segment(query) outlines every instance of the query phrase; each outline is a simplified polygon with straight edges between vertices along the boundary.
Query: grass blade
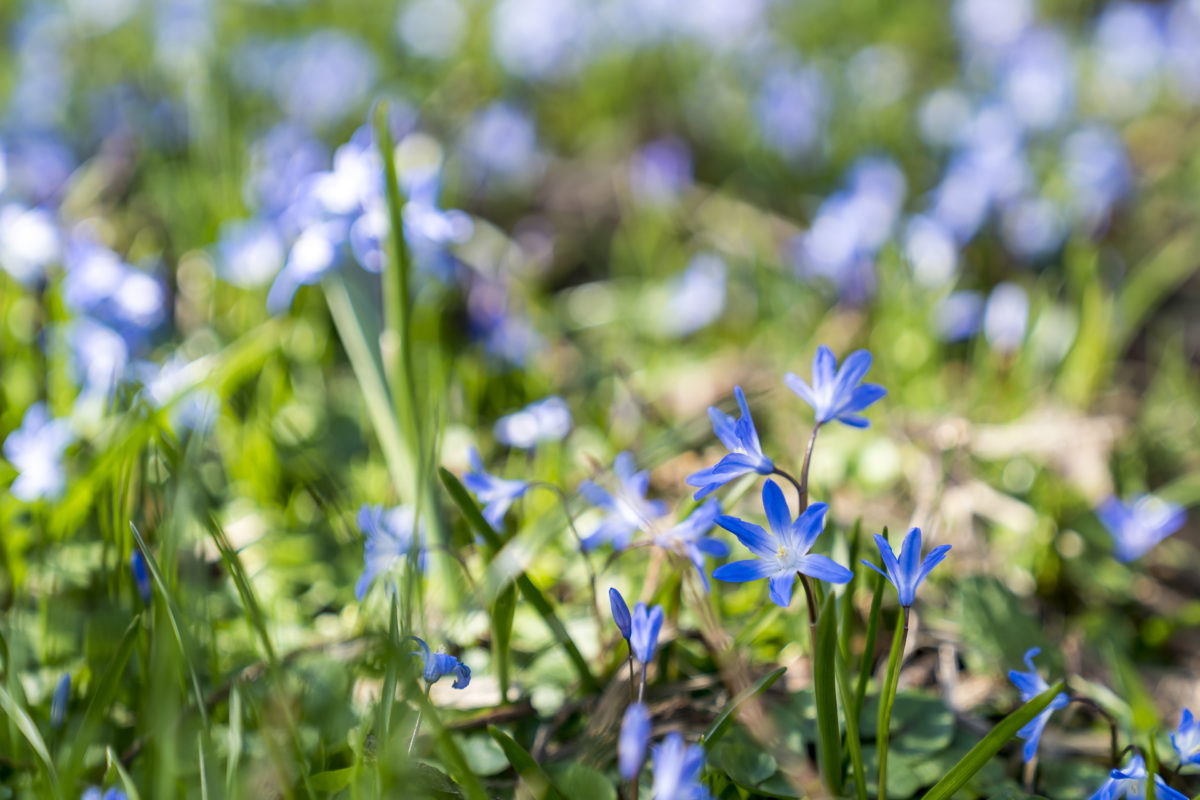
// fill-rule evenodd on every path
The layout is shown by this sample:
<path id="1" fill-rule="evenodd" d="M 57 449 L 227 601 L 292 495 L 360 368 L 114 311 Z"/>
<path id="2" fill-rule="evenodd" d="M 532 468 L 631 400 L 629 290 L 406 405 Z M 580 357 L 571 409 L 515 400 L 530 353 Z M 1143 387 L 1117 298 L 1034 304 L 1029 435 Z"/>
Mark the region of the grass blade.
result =
<path id="1" fill-rule="evenodd" d="M 839 642 L 840 651 L 844 660 L 849 657 L 850 640 L 853 632 L 854 608 L 853 603 L 854 593 L 857 586 L 858 571 L 852 569 L 850 581 L 845 585 L 842 596 L 842 605 L 839 616 L 841 622 Z M 847 563 L 854 565 L 858 563 L 859 552 L 861 547 L 862 521 L 860 516 L 855 522 L 849 536 L 849 553 Z"/>
<path id="2" fill-rule="evenodd" d="M 493 630 L 493 657 L 496 663 L 502 703 L 507 703 L 510 683 L 511 648 L 511 635 L 516 606 L 516 588 L 510 584 L 499 596 L 492 608 Z"/>
<path id="3" fill-rule="evenodd" d="M 908 632 L 907 609 L 902 609 L 903 613 L 898 616 L 884 683 L 881 689 L 877 727 L 878 774 L 878 800 L 886 800 L 886 768 L 890 730 L 890 719 L 894 703 L 899 672 Z"/>
<path id="4" fill-rule="evenodd" d="M 815 633 L 813 671 L 814 695 L 817 716 L 819 760 L 824 781 L 834 793 L 840 793 L 843 781 L 841 736 L 837 706 L 835 662 L 838 644 L 835 594 L 829 592 L 822 603 Z"/>
<path id="5" fill-rule="evenodd" d="M 840 648 L 836 655 L 837 684 L 846 722 L 845 744 L 849 754 L 854 775 L 857 800 L 867 800 L 865 770 L 862 753 L 858 718 L 849 712 L 853 706 L 853 699 L 849 679 L 849 671 Z"/>
<path id="6" fill-rule="evenodd" d="M 110 773 L 115 773 L 122 786 L 123 790 L 127 796 L 128 800 L 140 800 L 140 795 L 134 782 L 131 777 L 122 765 L 119 758 L 112 748 L 108 747 L 106 750 L 108 769 Z"/>
<path id="7" fill-rule="evenodd" d="M 590 692 L 599 691 L 599 687 L 587 663 L 554 611 L 553 607 L 543 594 L 523 572 L 516 579 L 516 584 L 522 595 L 537 611 L 573 664 L 586 690 Z M 488 546 L 498 551 L 503 544 L 500 537 L 483 518 L 478 508 L 456 476 L 443 467 L 439 467 L 440 478 L 447 491 L 463 513 L 472 529 L 484 539 Z"/>
<path id="8" fill-rule="evenodd" d="M 866 691 L 873 665 L 878 636 L 884 586 L 884 577 L 877 573 L 872 572 L 875 581 L 872 601 L 868 615 L 863 652 L 859 667 L 859 673 L 854 700 L 853 712 L 857 721 L 861 721 L 861 713 L 865 698 Z M 882 534 L 886 540 L 888 533 L 885 527 Z"/>
<path id="9" fill-rule="evenodd" d="M 0 708 L 13 721 L 42 763 L 55 798 L 62 798 L 58 775 L 47 747 L 36 724 L 26 711 L 18 705 L 6 689 L 0 686 Z"/>
<path id="10" fill-rule="evenodd" d="M 710 749 L 725 733 L 732 723 L 733 716 L 739 706 L 751 698 L 764 692 L 786 673 L 787 667 L 780 667 L 763 676 L 751 686 L 745 689 L 733 698 L 722 710 L 710 725 L 701 738 L 700 742 L 706 749 Z"/>
<path id="11" fill-rule="evenodd" d="M 922 800 L 949 800 L 977 772 L 998 753 L 1001 748 L 1015 736 L 1018 731 L 1043 711 L 1062 690 L 1064 685 L 1060 680 L 1043 692 L 1032 699 L 1002 720 L 940 780 L 923 796 Z"/>
<path id="12" fill-rule="evenodd" d="M 488 732 L 504 751 L 506 757 L 531 795 L 538 800 L 562 800 L 562 797 L 554 786 L 545 772 L 526 750 L 510 736 L 493 725 L 488 725 Z"/>

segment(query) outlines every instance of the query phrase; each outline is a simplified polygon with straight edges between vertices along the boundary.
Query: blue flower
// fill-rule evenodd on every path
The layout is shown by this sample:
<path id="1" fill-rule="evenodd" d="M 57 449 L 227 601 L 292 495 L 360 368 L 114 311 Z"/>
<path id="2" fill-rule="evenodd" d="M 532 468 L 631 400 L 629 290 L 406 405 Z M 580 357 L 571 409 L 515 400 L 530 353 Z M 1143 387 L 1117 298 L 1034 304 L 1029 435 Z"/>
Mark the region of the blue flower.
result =
<path id="1" fill-rule="evenodd" d="M 126 793 L 118 788 L 111 788 L 106 791 L 102 791 L 99 787 L 90 787 L 82 793 L 80 800 L 128 800 Z"/>
<path id="2" fill-rule="evenodd" d="M 700 780 L 705 758 L 704 748 L 698 745 L 687 745 L 679 732 L 672 732 L 666 736 L 662 743 L 652 748 L 654 778 L 653 785 L 653 800 L 706 800 L 711 796 Z"/>
<path id="3" fill-rule="evenodd" d="M 1195 719 L 1190 710 L 1185 708 L 1179 725 L 1176 731 L 1171 733 L 1172 744 L 1178 755 L 1181 764 L 1200 764 L 1200 726 Z"/>
<path id="4" fill-rule="evenodd" d="M 728 556 L 730 551 L 726 543 L 713 537 L 706 535 L 714 526 L 721 511 L 719 502 L 715 498 L 711 498 L 696 509 L 686 518 L 664 533 L 655 536 L 655 541 L 659 546 L 685 555 L 693 563 L 700 575 L 706 590 L 709 590 L 709 581 L 705 566 L 705 556 L 721 558 Z"/>
<path id="5" fill-rule="evenodd" d="M 597 528 L 582 541 L 583 550 L 588 552 L 603 542 L 611 542 L 615 549 L 620 550 L 627 546 L 634 532 L 648 525 L 653 520 L 666 514 L 666 505 L 661 501 L 650 501 L 645 498 L 649 483 L 649 471 L 637 471 L 632 454 L 626 451 L 618 454 L 614 462 L 614 472 L 618 480 L 618 485 L 614 494 L 590 481 L 584 481 L 578 489 L 588 502 L 607 512 Z"/>
<path id="6" fill-rule="evenodd" d="M 501 528 L 506 513 L 513 502 L 528 491 L 530 484 L 524 481 L 499 478 L 486 472 L 477 450 L 472 448 L 469 455 L 472 471 L 465 473 L 463 477 L 463 484 L 478 497 L 480 501 L 486 504 L 483 510 L 483 517 L 495 528 Z"/>
<path id="7" fill-rule="evenodd" d="M 1159 542 L 1181 528 L 1185 519 L 1184 509 L 1152 495 L 1140 495 L 1127 504 L 1114 497 L 1106 499 L 1095 512 L 1114 540 L 1115 554 L 1118 560 L 1128 563 L 1142 557 Z"/>
<path id="8" fill-rule="evenodd" d="M 846 583 L 851 579 L 852 573 L 826 556 L 809 552 L 823 530 L 827 508 L 826 503 L 813 503 L 793 521 L 782 491 L 774 481 L 768 480 L 763 487 L 762 500 L 771 531 L 731 516 L 718 517 L 717 524 L 735 534 L 739 540 L 759 558 L 734 562 L 717 568 L 712 574 L 715 579 L 731 582 L 744 582 L 768 578 L 770 600 L 782 607 L 790 605 L 794 581 L 797 573 L 836 583 Z"/>
<path id="9" fill-rule="evenodd" d="M 43 498 L 57 498 L 65 489 L 65 474 L 62 461 L 63 455 L 75 438 L 66 419 L 51 419 L 44 404 L 38 403 L 29 408 L 22 421 L 21 427 L 11 433 L 3 444 L 3 454 L 19 472 L 10 489 L 13 496 L 27 503 Z"/>
<path id="10" fill-rule="evenodd" d="M 420 655 L 423 662 L 423 671 L 422 676 L 426 683 L 431 685 L 447 675 L 453 674 L 455 678 L 451 688 L 458 689 L 463 689 L 467 687 L 471 678 L 470 668 L 456 658 L 446 653 L 438 652 L 434 654 L 423 640 L 412 635 L 409 638 L 416 642 L 420 649 L 412 651 L 412 655 Z"/>
<path id="11" fill-rule="evenodd" d="M 530 404 L 518 411 L 500 418 L 494 425 L 493 432 L 497 440 L 508 446 L 527 450 L 544 441 L 558 441 L 564 438 L 571 428 L 572 418 L 566 402 L 561 397 L 551 396 Z"/>
<path id="12" fill-rule="evenodd" d="M 380 574 L 391 571 L 393 567 L 411 554 L 415 547 L 418 567 L 422 570 L 426 568 L 427 555 L 423 542 L 425 533 L 422 527 L 418 542 L 413 542 L 417 527 L 414 510 L 401 506 L 386 510 L 380 505 L 371 506 L 364 504 L 359 510 L 356 520 L 358 527 L 365 537 L 364 552 L 365 567 L 355 587 L 356 598 L 361 602 L 370 586 Z M 396 587 L 394 580 L 389 579 L 388 588 L 393 591 Z"/>
<path id="13" fill-rule="evenodd" d="M 140 550 L 134 549 L 130 557 L 130 567 L 138 593 L 143 602 L 148 605 L 151 601 L 151 584 L 144 557 Z"/>
<path id="14" fill-rule="evenodd" d="M 1105 782 L 1088 800 L 1120 800 L 1125 797 L 1131 800 L 1144 798 L 1148 775 L 1143 757 L 1135 752 L 1123 770 L 1113 769 Z M 1162 778 L 1156 775 L 1154 779 L 1157 797 L 1163 800 L 1189 800 L 1186 796 L 1168 786 Z"/>
<path id="15" fill-rule="evenodd" d="M 757 432 L 741 387 L 736 386 L 734 391 L 742 416 L 737 420 L 714 407 L 709 407 L 709 415 L 718 438 L 732 452 L 725 456 L 714 466 L 697 472 L 687 477 L 686 481 L 690 486 L 699 487 L 693 498 L 699 500 L 718 488 L 743 475 L 753 472 L 763 475 L 771 474 L 775 468 L 773 462 L 764 455 Z"/>
<path id="16" fill-rule="evenodd" d="M 839 370 L 834 354 L 827 346 L 820 345 L 813 359 L 811 386 L 798 376 L 790 372 L 784 376 L 785 385 L 814 409 L 817 426 L 822 425 L 834 419 L 853 427 L 864 428 L 869 426 L 869 421 L 856 413 L 863 410 L 886 395 L 886 389 L 876 384 L 859 384 L 872 364 L 872 355 L 865 350 L 858 350 L 848 356 Z"/>
<path id="17" fill-rule="evenodd" d="M 627 605 L 619 591 L 615 588 L 610 588 L 609 593 L 611 610 L 614 621 L 624 638 L 629 641 L 631 634 L 631 617 Z"/>
<path id="18" fill-rule="evenodd" d="M 69 673 L 63 673 L 58 682 L 52 694 L 51 702 L 50 723 L 52 728 L 61 727 L 65 721 L 70 697 L 71 678 Z"/>
<path id="19" fill-rule="evenodd" d="M 629 643 L 632 653 L 643 665 L 647 664 L 653 659 L 657 645 L 658 638 L 664 615 L 662 606 L 657 604 L 648 609 L 644 603 L 639 602 L 635 605 L 631 618 L 631 626 L 629 638 Z"/>
<path id="20" fill-rule="evenodd" d="M 1052 713 L 1066 706 L 1070 702 L 1067 693 L 1059 693 L 1043 711 L 1018 732 L 1017 736 L 1025 740 L 1023 755 L 1026 762 L 1030 761 L 1035 755 L 1041 735 Z M 1023 702 L 1027 702 L 1049 688 L 1047 682 L 1041 677 L 1033 663 L 1032 659 L 1040 653 L 1040 647 L 1028 649 L 1024 656 L 1024 661 L 1029 668 L 1028 672 L 1009 670 L 1009 678 L 1018 687 Z"/>
<path id="21" fill-rule="evenodd" d="M 885 576 L 897 588 L 900 605 L 905 608 L 911 607 L 915 600 L 916 589 L 934 567 L 943 560 L 947 552 L 951 549 L 951 545 L 943 545 L 933 548 L 922 562 L 920 558 L 923 536 L 919 528 L 913 527 L 905 537 L 899 557 L 894 553 L 890 545 L 884 537 L 878 534 L 874 537 L 886 570 L 882 570 L 863 559 L 863 564 Z"/>
<path id="22" fill-rule="evenodd" d="M 639 702 L 630 705 L 624 714 L 618 742 L 618 766 L 621 777 L 627 780 L 635 780 L 643 765 L 651 730 L 651 720 L 645 705 Z"/>

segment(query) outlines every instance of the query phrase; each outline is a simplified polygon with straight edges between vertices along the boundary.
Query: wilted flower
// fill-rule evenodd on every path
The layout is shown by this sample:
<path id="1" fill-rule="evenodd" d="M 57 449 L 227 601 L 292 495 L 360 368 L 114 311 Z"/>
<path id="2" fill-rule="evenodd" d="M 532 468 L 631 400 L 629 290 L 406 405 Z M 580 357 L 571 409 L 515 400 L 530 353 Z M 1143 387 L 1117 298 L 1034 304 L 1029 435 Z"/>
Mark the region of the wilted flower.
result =
<path id="1" fill-rule="evenodd" d="M 862 428 L 869 427 L 869 421 L 856 413 L 863 410 L 886 395 L 886 389 L 876 384 L 859 384 L 872 364 L 872 355 L 867 350 L 858 350 L 848 356 L 839 370 L 835 355 L 827 346 L 820 345 L 813 359 L 811 386 L 794 373 L 788 372 L 784 377 L 785 385 L 813 408 L 818 426 L 835 419 L 847 425 Z"/>
<path id="2" fill-rule="evenodd" d="M 130 568 L 139 596 L 145 604 L 149 604 L 151 600 L 151 584 L 144 556 L 140 550 L 135 548 L 130 557 Z"/>
<path id="3" fill-rule="evenodd" d="M 744 394 L 740 386 L 736 386 L 734 391 L 742 416 L 736 420 L 715 407 L 709 407 L 709 415 L 718 438 L 731 452 L 720 460 L 715 466 L 694 473 L 685 480 L 690 486 L 699 487 L 693 498 L 698 500 L 732 480 L 751 472 L 767 475 L 774 471 L 774 464 L 764 453 Z"/>
<path id="4" fill-rule="evenodd" d="M 557 396 L 550 396 L 527 406 L 519 411 L 500 418 L 494 425 L 493 432 L 499 442 L 512 447 L 528 449 L 541 442 L 562 440 L 571 429 L 572 419 L 568 406 L 562 398 Z"/>
<path id="5" fill-rule="evenodd" d="M 365 567 L 355 587 L 356 598 L 361 602 L 370 586 L 380 574 L 390 572 L 394 566 L 412 555 L 415 549 L 418 568 L 425 570 L 427 557 L 423 542 L 424 532 L 422 527 L 418 542 L 413 539 L 418 535 L 415 513 L 411 508 L 400 506 L 385 510 L 381 505 L 363 505 L 359 510 L 356 521 L 365 538 L 364 551 Z M 387 585 L 390 590 L 396 590 L 394 579 L 389 579 Z"/>
<path id="6" fill-rule="evenodd" d="M 502 527 L 505 514 L 514 501 L 526 493 L 531 486 L 528 482 L 510 479 L 503 479 L 486 472 L 484 468 L 478 452 L 475 448 L 471 448 L 469 455 L 471 470 L 463 475 L 463 484 L 478 497 L 480 501 L 486 504 L 482 513 L 489 524 L 496 528 Z"/>
<path id="7" fill-rule="evenodd" d="M 783 493 L 775 482 L 768 480 L 763 487 L 762 499 L 771 532 L 731 516 L 722 516 L 717 519 L 718 524 L 732 533 L 759 558 L 734 562 L 717 568 L 712 574 L 715 579 L 730 582 L 744 582 L 768 578 L 770 600 L 785 609 L 790 603 L 796 573 L 835 583 L 846 583 L 851 579 L 852 573 L 825 555 L 809 553 L 823 529 L 828 506 L 824 503 L 813 503 L 793 521 Z"/>
<path id="8" fill-rule="evenodd" d="M 633 655 L 643 664 L 647 664 L 653 659 L 656 649 L 664 614 L 662 606 L 656 604 L 648 609 L 644 603 L 638 602 L 635 606 L 631 617 L 629 643 Z"/>
<path id="9" fill-rule="evenodd" d="M 1066 693 L 1059 693 L 1044 710 L 1018 732 L 1017 736 L 1025 740 L 1023 755 L 1026 762 L 1030 761 L 1035 755 L 1043 731 L 1052 713 L 1068 705 L 1070 699 Z M 1041 676 L 1031 660 L 1040 653 L 1040 647 L 1027 650 L 1023 660 L 1030 670 L 1026 672 L 1009 670 L 1009 678 L 1018 687 L 1023 702 L 1027 702 L 1050 687 Z"/>
<path id="10" fill-rule="evenodd" d="M 1140 753 L 1134 753 L 1123 770 L 1113 769 L 1105 783 L 1088 800 L 1139 800 L 1145 796 L 1148 775 L 1144 759 Z M 1154 781 L 1157 797 L 1163 800 L 1188 800 L 1187 796 L 1171 788 L 1161 777 L 1156 775 Z"/>
<path id="11" fill-rule="evenodd" d="M 921 558 L 922 536 L 919 528 L 914 527 L 906 535 L 898 558 L 887 540 L 877 533 L 874 537 L 886 570 L 882 570 L 866 560 L 862 560 L 863 564 L 885 576 L 897 588 L 900 605 L 905 608 L 911 607 L 915 600 L 916 589 L 934 567 L 944 559 L 951 546 L 943 545 L 933 548 L 922 562 Z"/>
<path id="12" fill-rule="evenodd" d="M 679 732 L 672 732 L 666 736 L 662 743 L 652 748 L 654 778 L 653 787 L 653 800 L 706 800 L 711 796 L 700 780 L 705 758 L 704 748 L 698 745 L 687 745 Z"/>
<path id="13" fill-rule="evenodd" d="M 624 714 L 618 742 L 618 766 L 621 777 L 627 780 L 635 780 L 643 764 L 651 731 L 651 720 L 645 705 L 639 702 L 631 704 Z"/>
<path id="14" fill-rule="evenodd" d="M 412 640 L 416 642 L 420 649 L 412 651 L 412 655 L 420 655 L 423 662 L 423 671 L 422 676 L 426 683 L 431 685 L 447 675 L 453 674 L 455 678 L 451 688 L 458 689 L 463 689 L 467 687 L 471 678 L 471 673 L 469 668 L 455 657 L 443 652 L 432 653 L 426 642 L 416 636 L 410 636 Z"/>
<path id="15" fill-rule="evenodd" d="M 1170 734 L 1172 744 L 1178 755 L 1181 764 L 1200 764 L 1200 727 L 1190 710 L 1185 708 L 1178 729 Z"/>
<path id="16" fill-rule="evenodd" d="M 50 723 L 52 728 L 60 728 L 65 721 L 70 696 L 71 678 L 69 673 L 63 673 L 58 682 L 52 694 L 51 702 Z"/>
<path id="17" fill-rule="evenodd" d="M 655 541 L 660 547 L 680 553 L 688 557 L 699 573 L 706 589 L 710 587 L 705 565 L 705 556 L 724 557 L 729 554 L 729 546 L 721 540 L 706 535 L 713 527 L 721 511 L 719 502 L 714 498 L 710 498 L 687 517 L 669 530 L 655 536 Z"/>
<path id="18" fill-rule="evenodd" d="M 62 461 L 63 453 L 75 439 L 66 419 L 51 419 L 44 404 L 38 403 L 28 409 L 19 428 L 11 433 L 3 443 L 4 457 L 10 461 L 19 473 L 10 488 L 12 495 L 25 502 L 32 502 L 38 499 L 59 497 L 65 487 L 65 476 Z"/>
<path id="19" fill-rule="evenodd" d="M 1184 510 L 1179 506 L 1162 500 L 1154 495 L 1140 495 L 1127 504 L 1114 497 L 1107 498 L 1095 512 L 1113 538 L 1117 559 L 1127 563 L 1142 557 L 1160 541 L 1180 529 L 1186 517 Z"/>
<path id="20" fill-rule="evenodd" d="M 649 484 L 649 470 L 637 471 L 633 455 L 625 450 L 615 458 L 613 470 L 618 482 L 615 492 L 611 493 L 592 481 L 584 481 L 579 488 L 580 493 L 593 505 L 607 512 L 595 530 L 582 541 L 583 550 L 588 552 L 604 542 L 610 542 L 618 551 L 627 546 L 634 532 L 648 525 L 653 520 L 666 514 L 666 505 L 661 501 L 647 499 L 645 495 Z"/>

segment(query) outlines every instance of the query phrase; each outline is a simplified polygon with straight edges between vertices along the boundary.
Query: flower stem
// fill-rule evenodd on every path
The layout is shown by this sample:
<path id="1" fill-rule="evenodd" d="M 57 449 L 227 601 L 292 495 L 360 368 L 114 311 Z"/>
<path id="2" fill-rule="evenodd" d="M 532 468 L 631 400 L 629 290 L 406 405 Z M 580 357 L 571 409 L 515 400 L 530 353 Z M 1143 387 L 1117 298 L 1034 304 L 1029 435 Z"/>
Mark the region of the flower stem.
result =
<path id="1" fill-rule="evenodd" d="M 1112 765 L 1115 769 L 1120 766 L 1120 754 L 1118 736 L 1118 725 L 1114 716 L 1095 701 L 1088 697 L 1075 695 L 1070 697 L 1070 702 L 1084 705 L 1104 718 L 1110 729 L 1110 748 Z"/>
<path id="2" fill-rule="evenodd" d="M 797 572 L 805 593 L 813 645 L 815 649 L 817 618 L 817 603 L 814 593 L 813 588 L 807 575 L 803 573 Z"/>
<path id="3" fill-rule="evenodd" d="M 560 502 L 570 530 L 583 557 L 588 576 L 591 594 L 591 612 L 598 631 L 604 631 L 604 624 L 602 615 L 599 609 L 599 603 L 597 589 L 597 576 L 589 553 L 583 550 L 582 538 L 576 526 L 568 504 L 567 496 L 559 486 L 546 481 L 534 481 L 530 485 L 549 490 L 556 494 Z"/>
<path id="4" fill-rule="evenodd" d="M 643 663 L 641 673 L 641 680 L 639 685 L 637 702 L 643 702 L 645 688 L 646 684 L 647 668 L 647 664 Z"/>
<path id="5" fill-rule="evenodd" d="M 909 625 L 909 608 L 904 607 L 902 619 L 898 619 L 892 647 L 889 657 L 885 681 L 881 692 L 877 730 L 878 770 L 878 800 L 886 800 L 886 766 L 890 720 L 895 698 L 900 669 L 900 664 L 907 640 Z"/>
<path id="6" fill-rule="evenodd" d="M 635 682 L 636 684 L 632 650 L 627 659 L 629 668 L 630 678 L 630 692 L 631 702 L 635 701 Z"/>
<path id="7" fill-rule="evenodd" d="M 803 511 L 804 495 L 804 490 L 798 480 L 788 472 L 776 466 L 772 473 L 782 477 L 791 483 L 797 493 L 798 503 L 800 503 L 800 511 Z"/>
<path id="8" fill-rule="evenodd" d="M 421 726 L 423 709 L 419 707 L 413 731 L 408 748 L 408 754 L 411 754 Z M 427 701 L 431 690 L 431 684 L 427 683 L 426 685 L 425 694 Z"/>
<path id="9" fill-rule="evenodd" d="M 811 459 L 816 440 L 820 429 L 820 425 L 815 425 L 809 440 L 804 460 L 802 465 L 799 490 L 800 496 L 800 504 L 799 511 L 802 512 L 808 508 L 808 481 Z"/>

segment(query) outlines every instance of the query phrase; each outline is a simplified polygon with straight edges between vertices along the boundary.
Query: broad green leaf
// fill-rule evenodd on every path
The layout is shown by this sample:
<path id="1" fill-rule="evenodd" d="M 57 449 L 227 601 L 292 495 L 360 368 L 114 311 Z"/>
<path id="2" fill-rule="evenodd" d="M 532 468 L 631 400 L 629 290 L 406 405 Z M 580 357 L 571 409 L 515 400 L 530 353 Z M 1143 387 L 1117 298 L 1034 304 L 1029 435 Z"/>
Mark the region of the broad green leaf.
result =
<path id="1" fill-rule="evenodd" d="M 528 791 L 537 800 L 563 800 L 547 774 L 525 749 L 510 736 L 493 725 L 488 725 L 488 732 L 504 751 L 506 756 Z"/>
<path id="2" fill-rule="evenodd" d="M 759 745 L 741 735 L 731 740 L 724 741 L 712 749 L 709 763 L 727 774 L 729 778 L 742 787 L 753 791 L 776 772 L 778 768 L 777 760 Z"/>
<path id="3" fill-rule="evenodd" d="M 838 645 L 837 630 L 836 599 L 831 591 L 822 603 L 815 634 L 813 671 L 814 697 L 816 702 L 818 734 L 818 752 L 822 775 L 827 785 L 836 793 L 840 793 L 842 786 L 842 751 L 837 702 L 836 671 L 835 663 Z"/>
<path id="4" fill-rule="evenodd" d="M 466 736 L 461 739 L 461 749 L 472 771 L 477 775 L 484 777 L 495 775 L 507 769 L 509 765 L 508 759 L 499 745 L 490 735 L 480 733 L 474 735 Z"/>
<path id="5" fill-rule="evenodd" d="M 603 773 L 592 767 L 576 762 L 570 763 L 559 763 L 548 765 L 546 770 L 554 785 L 564 797 L 574 800 L 617 800 L 618 794 L 612 783 Z"/>
<path id="6" fill-rule="evenodd" d="M 39 730 L 36 724 L 26 711 L 17 704 L 5 688 L 0 687 L 0 707 L 16 725 L 21 733 L 40 760 L 49 781 L 53 795 L 57 798 L 62 797 L 58 776 L 52 759 Z"/>

